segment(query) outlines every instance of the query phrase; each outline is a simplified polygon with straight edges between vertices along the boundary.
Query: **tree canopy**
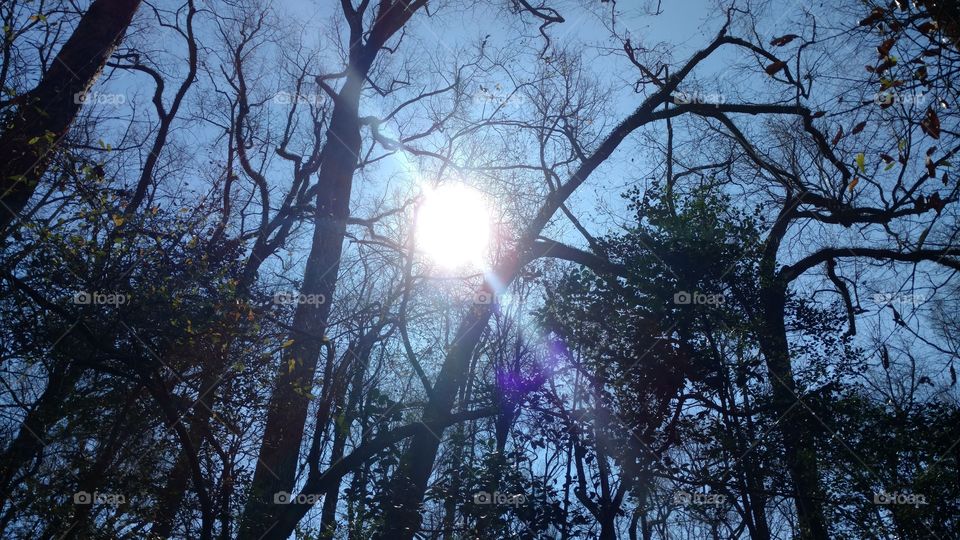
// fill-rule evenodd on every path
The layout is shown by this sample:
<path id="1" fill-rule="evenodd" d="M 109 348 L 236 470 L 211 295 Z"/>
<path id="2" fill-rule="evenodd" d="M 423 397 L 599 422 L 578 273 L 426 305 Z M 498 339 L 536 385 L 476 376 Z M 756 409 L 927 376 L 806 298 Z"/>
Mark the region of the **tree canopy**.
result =
<path id="1" fill-rule="evenodd" d="M 960 530 L 960 300 L 959 173 L 960 11 L 955 3 L 847 1 L 825 4 L 717 0 L 689 2 L 573 0 L 364 0 L 271 2 L 267 0 L 5 0 L 0 11 L 0 537 L 9 538 L 469 539 L 950 539 Z"/>

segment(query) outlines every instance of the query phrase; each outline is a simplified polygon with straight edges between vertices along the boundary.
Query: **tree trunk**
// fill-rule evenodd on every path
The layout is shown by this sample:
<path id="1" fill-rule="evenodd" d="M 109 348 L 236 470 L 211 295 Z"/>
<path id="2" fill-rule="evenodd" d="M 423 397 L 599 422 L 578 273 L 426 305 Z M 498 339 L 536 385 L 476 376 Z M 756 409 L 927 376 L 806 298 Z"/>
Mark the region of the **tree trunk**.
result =
<path id="1" fill-rule="evenodd" d="M 518 241 L 516 246 L 492 274 L 491 281 L 504 289 L 509 286 L 533 249 L 540 233 L 569 196 L 610 156 L 628 135 L 651 120 L 651 115 L 664 98 L 677 87 L 684 73 L 683 69 L 669 84 L 647 100 L 609 133 L 589 157 L 583 160 L 567 182 L 549 194 L 543 204 Z M 391 480 L 391 494 L 393 501 L 384 514 L 384 526 L 375 537 L 380 540 L 409 540 L 418 530 L 421 522 L 420 507 L 439 446 L 439 434 L 421 433 L 413 438 Z M 471 354 L 478 344 L 491 314 L 490 305 L 477 305 L 462 319 L 453 345 L 446 356 L 431 397 L 424 409 L 423 423 L 450 417 L 456 392 L 466 375 Z M 493 292 L 488 283 L 486 293 Z"/>
<path id="2" fill-rule="evenodd" d="M 357 412 L 361 405 L 364 379 L 369 363 L 369 359 L 378 336 L 379 327 L 360 337 L 356 346 L 356 354 L 349 349 L 345 355 L 346 361 L 356 361 L 346 404 L 342 411 L 343 419 L 334 422 L 334 439 L 329 462 L 334 463 L 343 458 L 347 439 L 350 432 L 350 427 L 357 416 Z M 336 516 L 341 482 L 338 478 L 332 485 L 325 494 L 321 512 L 321 540 L 332 540 L 337 529 Z M 342 394 L 334 398 L 336 403 L 342 402 Z"/>
<path id="3" fill-rule="evenodd" d="M 743 425 L 749 437 L 744 437 L 744 430 L 738 427 L 736 431 L 737 456 L 743 456 L 743 470 L 744 502 L 750 536 L 752 540 L 770 540 L 771 536 L 766 511 L 767 496 L 764 491 L 764 475 L 756 455 L 749 451 L 749 441 L 755 440 L 758 435 L 751 419 L 752 407 L 749 397 L 749 391 L 745 380 L 738 384 L 739 391 L 743 396 L 743 410 L 745 414 Z"/>
<path id="4" fill-rule="evenodd" d="M 347 79 L 337 98 L 322 155 L 319 182 L 323 188 L 318 191 L 316 202 L 316 221 L 310 253 L 307 260 L 301 292 L 306 295 L 322 295 L 327 301 L 319 305 L 303 303 L 297 305 L 292 325 L 292 345 L 285 349 L 268 408 L 264 436 L 240 531 L 240 538 L 259 538 L 276 522 L 276 510 L 273 500 L 274 494 L 283 491 L 290 492 L 293 488 L 309 403 L 307 396 L 313 385 L 315 369 L 325 336 L 331 301 L 334 295 L 346 226 L 353 175 L 361 142 L 357 115 L 362 84 L 373 58 L 361 56 L 352 60 Z"/>
<path id="5" fill-rule="evenodd" d="M 139 396 L 142 389 L 138 388 L 131 392 L 123 407 L 119 409 L 116 419 L 105 444 L 98 451 L 92 468 L 83 475 L 78 485 L 78 491 L 94 493 L 107 477 L 109 468 L 124 442 L 121 433 L 135 399 Z M 72 517 L 70 528 L 57 538 L 63 539 L 86 538 L 94 535 L 95 523 L 91 523 L 93 504 L 75 506 L 76 514 Z"/>
<path id="6" fill-rule="evenodd" d="M 366 34 L 362 28 L 367 2 L 358 12 L 349 2 L 343 3 L 350 29 L 350 49 L 345 81 L 333 100 L 334 105 L 323 149 L 318 177 L 319 189 L 316 198 L 315 228 L 310 252 L 306 264 L 301 292 L 306 295 L 321 295 L 327 300 L 320 306 L 303 303 L 296 307 L 290 338 L 294 343 L 285 350 L 268 407 L 263 439 L 238 538 L 260 540 L 269 531 L 272 536 L 288 535 L 289 524 L 277 525 L 282 508 L 272 502 L 278 491 L 292 491 L 309 403 L 307 396 L 313 385 L 315 369 L 323 342 L 336 285 L 349 210 L 353 176 L 358 162 L 361 142 L 358 112 L 362 88 L 375 58 L 388 40 L 405 25 L 414 12 L 425 5 L 425 0 L 388 2 L 383 0 L 377 6 L 373 24 Z"/>
<path id="7" fill-rule="evenodd" d="M 48 378 L 47 386 L 32 408 L 27 414 L 16 437 L 0 456 L 0 507 L 3 507 L 14 493 L 16 486 L 14 480 L 17 473 L 34 458 L 46 444 L 44 440 L 51 425 L 62 417 L 63 400 L 73 389 L 81 373 L 78 368 L 66 366 L 59 362 L 54 367 Z"/>
<path id="8" fill-rule="evenodd" d="M 139 5 L 141 0 L 96 0 L 82 17 L 75 29 L 35 88 L 22 96 L 16 111 L 6 121 L 5 129 L 0 137 L 0 242 L 6 239 L 20 214 L 34 192 L 52 157 L 52 153 L 76 117 L 81 106 L 81 98 L 95 82 L 109 57 L 120 42 Z"/>
<path id="9" fill-rule="evenodd" d="M 190 482 L 190 458 L 187 447 L 182 445 L 169 475 L 167 482 L 157 495 L 157 510 L 154 516 L 151 534 L 158 538 L 169 538 L 172 534 L 175 518 L 181 506 Z M 215 405 L 214 389 L 219 382 L 226 360 L 227 350 L 220 350 L 212 353 L 213 365 L 205 366 L 202 373 L 202 380 L 198 398 L 192 409 L 189 431 L 189 435 L 193 448 L 198 450 L 202 447 L 204 435 L 209 429 L 209 421 Z M 203 489 L 200 485 L 196 489 Z"/>
<path id="10" fill-rule="evenodd" d="M 823 500 L 817 461 L 809 424 L 811 419 L 803 404 L 799 404 L 789 353 L 787 336 L 784 320 L 785 315 L 786 285 L 778 280 L 764 280 L 769 283 L 761 292 L 763 314 L 761 323 L 763 330 L 760 344 L 771 380 L 773 399 L 773 411 L 777 414 L 784 447 L 784 457 L 794 484 L 796 504 L 801 540 L 827 540 L 828 534 L 822 504 Z"/>
<path id="11" fill-rule="evenodd" d="M 420 527 L 422 516 L 419 510 L 440 444 L 440 434 L 428 430 L 413 437 L 391 480 L 389 497 L 392 502 L 384 512 L 382 528 L 375 537 L 379 540 L 410 540 Z M 474 348 L 479 342 L 491 314 L 490 305 L 477 304 L 471 309 L 458 328 L 455 340 L 440 371 L 431 397 L 424 410 L 422 420 L 425 424 L 448 417 L 454 404 L 456 394 L 466 375 Z"/>

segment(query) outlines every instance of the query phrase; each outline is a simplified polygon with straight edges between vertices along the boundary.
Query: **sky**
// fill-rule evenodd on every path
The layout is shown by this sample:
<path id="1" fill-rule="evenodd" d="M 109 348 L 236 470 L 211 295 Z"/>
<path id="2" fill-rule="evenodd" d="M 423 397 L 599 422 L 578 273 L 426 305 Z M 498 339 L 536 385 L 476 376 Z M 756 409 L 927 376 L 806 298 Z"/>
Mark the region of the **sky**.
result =
<path id="1" fill-rule="evenodd" d="M 449 64 L 466 60 L 464 53 L 486 37 L 490 50 L 504 50 L 512 72 L 492 72 L 487 85 L 501 84 L 504 95 L 511 90 L 510 74 L 523 81 L 543 43 L 534 24 L 520 29 L 516 16 L 504 11 L 505 1 L 478 6 L 460 7 L 454 2 L 435 3 L 430 16 L 418 12 L 395 61 L 408 57 L 424 63 L 433 60 Z M 611 97 L 606 104 L 606 123 L 597 127 L 600 134 L 631 112 L 643 99 L 631 89 L 636 71 L 618 50 L 619 42 L 609 36 L 609 18 L 579 7 L 579 1 L 560 2 L 568 21 L 548 28 L 552 43 L 584 54 L 585 71 L 610 85 Z M 615 32 L 630 37 L 634 45 L 656 49 L 659 44 L 669 44 L 669 60 L 675 64 L 690 56 L 714 36 L 724 20 L 708 0 L 680 0 L 663 3 L 661 12 L 653 18 L 624 1 L 617 4 L 622 11 L 616 21 Z M 604 234 L 618 225 L 628 225 L 633 218 L 620 194 L 629 186 L 649 179 L 657 164 L 648 162 L 642 146 L 625 144 L 571 199 L 570 206 L 593 234 Z M 320 69 L 329 73 L 340 68 L 336 52 L 325 36 L 331 36 L 332 20 L 340 20 L 338 2 L 295 0 L 272 4 L 288 28 L 280 28 L 285 37 L 318 47 Z M 424 184 L 437 180 L 419 170 L 416 160 L 397 152 L 355 185 L 354 209 L 361 218 L 371 210 L 369 202 L 393 193 L 413 194 Z M 699 67 L 696 74 L 701 88 L 694 88 L 729 102 L 752 98 L 743 92 L 763 91 L 762 86 L 746 87 L 732 66 L 746 58 L 735 50 L 723 50 Z M 137 130 L 152 126 L 152 108 L 146 105 L 151 88 L 144 75 L 111 77 L 94 87 L 94 91 L 120 91 L 127 96 L 127 105 L 136 104 Z M 790 32 L 802 9 L 829 10 L 829 7 L 790 0 L 771 3 L 761 17 L 759 27 L 771 29 L 765 39 Z M 222 156 L 205 145 L 215 132 L 208 123 L 193 121 L 179 135 L 197 140 L 192 165 L 200 171 L 222 161 Z M 549 234 L 556 239 L 583 247 L 584 241 L 564 219 L 557 219 Z M 114 136 L 104 135 L 105 143 L 118 147 L 130 133 L 125 114 L 116 114 Z M 361 104 L 361 115 L 383 116 L 392 105 L 372 97 Z M 181 53 L 172 41 L 144 41 L 175 56 Z M 292 246 L 290 255 L 295 267 L 306 253 L 306 245 Z M 479 94 L 473 102 L 478 111 L 489 104 Z M 828 32 L 830 18 L 819 17 L 821 33 Z M 496 194 L 494 204 L 507 204 L 511 202 Z M 657 126 L 653 135 L 662 137 L 662 126 Z M 428 88 L 430 81 L 411 81 Z M 202 190 L 205 182 L 198 178 L 196 188 Z M 172 84 L 167 90 L 167 102 L 174 90 Z M 276 92 L 291 91 L 281 86 L 273 88 Z M 385 126 L 385 132 L 405 126 Z M 845 44 L 837 44 L 842 55 Z M 677 158 L 685 159 L 681 148 Z"/>
<path id="2" fill-rule="evenodd" d="M 457 9 L 445 2 L 434 17 L 416 17 L 401 53 L 424 63 L 435 56 L 451 62 L 462 59 L 461 52 L 486 38 L 492 50 L 503 50 L 515 65 L 514 74 L 522 81 L 533 63 L 530 53 L 543 46 L 534 26 L 525 29 L 526 37 L 517 39 L 517 27 L 503 11 L 504 0 L 493 6 Z M 635 108 L 643 98 L 631 90 L 635 69 L 617 52 L 618 42 L 611 39 L 604 20 L 583 10 L 571 9 L 568 21 L 549 29 L 551 40 L 585 56 L 586 71 L 611 83 L 611 99 L 606 103 L 608 124 L 597 131 L 604 131 Z M 634 44 L 655 47 L 661 43 L 669 43 L 672 62 L 680 62 L 714 37 L 723 20 L 707 0 L 663 2 L 663 12 L 655 17 L 625 15 L 617 19 L 617 32 L 630 36 Z M 632 217 L 620 195 L 626 187 L 646 178 L 656 165 L 648 162 L 640 144 L 625 145 L 571 199 L 571 206 L 595 235 L 610 231 L 612 225 L 629 223 Z M 416 161 L 399 152 L 356 183 L 354 207 L 358 216 L 366 217 L 371 201 L 393 191 L 411 193 L 432 179 L 418 169 Z M 296 0 L 274 3 L 275 8 L 290 17 L 282 19 L 302 25 L 302 29 L 291 28 L 287 38 L 301 34 L 304 41 L 320 46 L 321 65 L 327 72 L 337 70 L 336 53 L 319 39 L 329 34 L 331 17 L 338 17 L 337 2 Z M 718 93 L 726 102 L 740 98 L 732 93 L 755 90 L 743 87 L 731 65 L 744 58 L 724 51 L 701 66 L 697 74 L 706 94 Z M 95 91 L 118 90 L 139 103 L 136 115 L 152 114 L 145 98 L 151 90 L 148 80 L 118 77 L 101 83 Z M 789 22 L 806 3 L 788 0 L 773 3 L 761 26 L 781 34 L 791 32 Z M 207 164 L 221 158 L 202 142 L 190 150 L 192 162 L 186 165 L 203 172 Z M 179 135 L 201 141 L 209 140 L 216 131 L 211 125 L 193 120 Z M 555 239 L 582 246 L 585 242 L 562 218 L 549 234 Z M 296 276 L 307 250 L 305 237 L 289 247 L 294 267 L 288 274 Z M 361 115 L 383 116 L 390 106 L 378 109 L 382 101 L 370 98 L 361 105 Z M 106 143 L 117 145 L 126 128 L 125 118 L 116 117 L 116 138 L 105 135 Z M 505 73 L 493 73 L 488 85 L 501 84 L 508 93 L 510 82 Z M 879 319 L 873 328 L 868 326 L 865 334 L 890 332 L 888 325 Z M 820 283 L 813 278 L 798 285 L 813 289 Z M 879 282 L 888 294 L 893 280 Z M 474 99 L 475 108 L 485 107 L 484 99 Z M 205 182 L 198 178 L 194 187 L 202 190 Z M 618 5 L 626 11 L 630 4 L 623 0 Z M 511 200 L 497 200 L 493 204 L 511 204 Z M 272 269 L 281 274 L 288 270 L 277 266 Z M 401 129 L 405 126 L 389 126 L 384 129 Z M 264 69 L 269 76 L 271 65 L 267 64 Z M 844 236 L 836 236 L 837 243 L 845 240 Z M 279 86 L 276 91 L 290 91 Z M 800 243 L 798 253 L 806 247 Z"/>

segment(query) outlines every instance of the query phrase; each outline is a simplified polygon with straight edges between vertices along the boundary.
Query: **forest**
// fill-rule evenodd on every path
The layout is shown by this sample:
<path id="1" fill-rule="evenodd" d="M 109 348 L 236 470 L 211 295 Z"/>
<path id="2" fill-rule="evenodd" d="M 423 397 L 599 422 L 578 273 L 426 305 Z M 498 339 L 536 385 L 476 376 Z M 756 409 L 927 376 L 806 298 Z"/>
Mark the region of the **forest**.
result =
<path id="1" fill-rule="evenodd" d="M 960 538 L 960 93 L 960 1 L 940 0 L 0 0 L 0 539 L 380 540 L 595 539 L 903 540 Z"/>

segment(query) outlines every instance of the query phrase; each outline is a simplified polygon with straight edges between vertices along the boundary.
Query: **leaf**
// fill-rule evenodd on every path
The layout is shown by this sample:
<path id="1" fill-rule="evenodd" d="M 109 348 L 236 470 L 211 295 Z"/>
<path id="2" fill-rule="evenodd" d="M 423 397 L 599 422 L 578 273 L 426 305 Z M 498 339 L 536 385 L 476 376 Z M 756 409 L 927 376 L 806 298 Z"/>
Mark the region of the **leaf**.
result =
<path id="1" fill-rule="evenodd" d="M 881 74 L 888 69 L 895 66 L 897 62 L 896 58 L 892 56 L 888 56 L 884 61 L 875 68 L 875 72 L 878 74 Z"/>
<path id="2" fill-rule="evenodd" d="M 37 143 L 40 139 L 40 137 L 38 136 L 30 139 L 28 142 L 29 145 L 33 145 Z"/>
<path id="3" fill-rule="evenodd" d="M 852 129 L 851 134 L 855 135 L 863 131 L 867 123 L 868 122 L 864 121 L 859 123 Z"/>
<path id="4" fill-rule="evenodd" d="M 954 367 L 951 363 L 950 368 L 951 382 L 951 386 L 955 386 L 957 382 L 957 375 Z"/>
<path id="5" fill-rule="evenodd" d="M 894 320 L 894 322 L 898 325 L 903 327 L 907 327 L 907 325 L 897 310 L 891 305 L 890 307 L 893 312 Z"/>
<path id="6" fill-rule="evenodd" d="M 788 44 L 795 39 L 799 37 L 798 35 L 794 34 L 788 34 L 771 40 L 770 45 L 779 47 L 780 46 L 784 46 Z"/>
<path id="7" fill-rule="evenodd" d="M 881 357 L 882 364 L 885 370 L 889 370 L 890 364 L 889 353 L 886 345 L 883 345 L 881 351 L 882 352 Z"/>
<path id="8" fill-rule="evenodd" d="M 116 227 L 119 227 L 124 223 L 125 219 L 123 216 L 117 215 L 112 215 L 112 220 Z"/>
<path id="9" fill-rule="evenodd" d="M 855 176 L 851 182 L 849 183 L 848 188 L 849 191 L 852 192 L 859 181 L 859 177 Z"/>
<path id="10" fill-rule="evenodd" d="M 841 126 L 832 141 L 832 146 L 836 146 L 840 140 L 843 136 L 843 127 Z"/>
<path id="11" fill-rule="evenodd" d="M 917 30 L 925 34 L 933 32 L 937 30 L 938 25 L 933 21 L 928 21 L 924 23 L 917 26 Z"/>
<path id="12" fill-rule="evenodd" d="M 946 204 L 940 197 L 938 193 L 935 192 L 927 198 L 927 207 L 935 210 L 939 216 Z"/>
<path id="13" fill-rule="evenodd" d="M 771 64 L 765 68 L 765 72 L 769 75 L 772 76 L 786 67 L 786 62 L 782 61 L 778 61 Z"/>
<path id="14" fill-rule="evenodd" d="M 873 26 L 882 21 L 885 14 L 883 9 L 879 8 L 875 8 L 870 14 L 869 16 L 863 19 L 859 22 L 859 26 Z"/>
<path id="15" fill-rule="evenodd" d="M 281 347 L 282 348 L 284 349 L 289 347 L 294 344 L 295 340 L 291 339 L 284 342 Z"/>
<path id="16" fill-rule="evenodd" d="M 938 116 L 933 108 L 929 107 L 925 118 L 920 122 L 920 126 L 923 132 L 935 139 L 939 139 L 940 135 L 940 121 Z"/>
<path id="17" fill-rule="evenodd" d="M 897 37 L 891 37 L 883 42 L 877 48 L 878 53 L 881 58 L 888 56 L 892 48 L 896 41 Z"/>
<path id="18" fill-rule="evenodd" d="M 943 185 L 946 186 L 948 185 L 948 174 L 945 170 L 942 176 L 942 179 Z"/>
<path id="19" fill-rule="evenodd" d="M 863 152 L 856 154 L 855 161 L 857 166 L 863 175 L 866 173 L 865 168 L 865 156 Z"/>
<path id="20" fill-rule="evenodd" d="M 919 212 L 923 212 L 927 209 L 925 196 L 921 194 L 914 200 L 914 209 Z"/>

